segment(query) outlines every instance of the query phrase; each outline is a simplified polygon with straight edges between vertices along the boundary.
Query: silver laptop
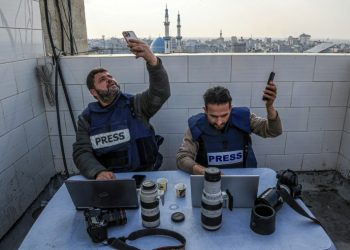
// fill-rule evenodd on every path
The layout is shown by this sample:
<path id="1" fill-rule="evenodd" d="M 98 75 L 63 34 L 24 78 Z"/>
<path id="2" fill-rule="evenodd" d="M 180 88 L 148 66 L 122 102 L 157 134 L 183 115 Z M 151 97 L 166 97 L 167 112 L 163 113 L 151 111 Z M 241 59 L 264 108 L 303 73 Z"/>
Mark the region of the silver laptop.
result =
<path id="1" fill-rule="evenodd" d="M 233 207 L 242 208 L 249 208 L 253 207 L 257 194 L 259 183 L 259 175 L 221 175 L 221 190 L 224 191 L 229 190 L 229 191 L 233 197 Z M 190 178 L 191 185 L 191 189 L 192 207 L 201 207 L 201 201 L 204 182 L 204 175 L 191 175 Z"/>
<path id="2" fill-rule="evenodd" d="M 135 179 L 120 179 L 118 180 L 66 180 L 65 183 L 72 200 L 77 210 L 82 209 L 94 207 L 97 208 L 139 208 Z"/>

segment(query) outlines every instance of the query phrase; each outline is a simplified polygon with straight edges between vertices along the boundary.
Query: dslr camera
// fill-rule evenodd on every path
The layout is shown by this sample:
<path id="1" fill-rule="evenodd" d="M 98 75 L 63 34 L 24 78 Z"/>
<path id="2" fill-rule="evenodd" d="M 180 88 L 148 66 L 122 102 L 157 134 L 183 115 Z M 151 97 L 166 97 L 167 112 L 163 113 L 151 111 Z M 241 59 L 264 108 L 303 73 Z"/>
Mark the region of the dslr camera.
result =
<path id="1" fill-rule="evenodd" d="M 114 225 L 123 225 L 127 223 L 127 218 L 124 209 L 106 209 L 94 208 L 90 208 L 86 210 L 85 209 L 84 214 L 88 233 L 93 242 L 98 243 L 108 239 L 108 235 L 107 230 L 108 227 Z"/>
<path id="2" fill-rule="evenodd" d="M 278 172 L 276 176 L 277 180 L 276 187 L 269 188 L 262 193 L 255 201 L 255 205 L 252 210 L 250 226 L 253 231 L 259 234 L 266 235 L 272 234 L 275 230 L 275 221 L 276 213 L 282 206 L 285 201 L 290 205 L 291 202 L 294 202 L 294 198 L 300 198 L 302 186 L 298 182 L 298 178 L 295 172 L 289 169 Z"/>
<path id="3" fill-rule="evenodd" d="M 284 201 L 282 196 L 280 194 L 280 190 L 283 189 L 294 199 L 300 197 L 301 193 L 302 186 L 298 182 L 298 175 L 293 171 L 288 169 L 278 172 L 276 176 L 277 180 L 277 185 L 273 188 L 269 188 L 262 193 L 255 201 L 255 205 L 262 204 L 269 206 L 274 208 L 276 212 L 280 209 Z"/>

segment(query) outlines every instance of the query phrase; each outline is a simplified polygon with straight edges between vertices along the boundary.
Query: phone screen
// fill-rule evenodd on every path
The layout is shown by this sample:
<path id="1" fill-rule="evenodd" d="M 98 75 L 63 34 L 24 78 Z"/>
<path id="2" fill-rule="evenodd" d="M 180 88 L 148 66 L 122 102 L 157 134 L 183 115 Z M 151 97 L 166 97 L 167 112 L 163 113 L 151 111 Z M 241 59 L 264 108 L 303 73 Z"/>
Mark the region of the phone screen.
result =
<path id="1" fill-rule="evenodd" d="M 139 189 L 143 181 L 146 177 L 146 175 L 141 175 L 135 174 L 137 175 L 133 175 L 132 178 L 135 179 L 137 189 L 138 187 Z"/>

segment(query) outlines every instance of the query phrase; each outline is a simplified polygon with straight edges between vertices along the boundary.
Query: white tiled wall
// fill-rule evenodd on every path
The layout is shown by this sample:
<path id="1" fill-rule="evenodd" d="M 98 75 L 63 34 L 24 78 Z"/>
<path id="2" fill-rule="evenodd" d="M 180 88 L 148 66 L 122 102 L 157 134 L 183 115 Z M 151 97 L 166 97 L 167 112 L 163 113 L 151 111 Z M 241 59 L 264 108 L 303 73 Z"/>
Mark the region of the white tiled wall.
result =
<path id="1" fill-rule="evenodd" d="M 30 0 L 13 0 L 9 1 L 2 1 L 1 7 L 0 30 L 0 134 L 0 191 L 0 218 L 1 222 L 0 233 L 0 239 L 32 202 L 43 189 L 55 172 L 43 99 L 41 88 L 35 76 L 35 67 L 37 63 L 37 58 L 44 55 L 43 41 L 40 17 L 39 2 Z"/>
<path id="2" fill-rule="evenodd" d="M 350 119 L 347 115 L 350 84 L 350 56 L 303 54 L 296 55 L 272 54 L 253 55 L 249 54 L 228 54 L 210 55 L 206 54 L 196 55 L 160 55 L 168 72 L 171 85 L 171 96 L 161 109 L 151 120 L 157 132 L 166 138 L 161 148 L 164 159 L 163 169 L 175 169 L 175 156 L 187 126 L 187 120 L 191 115 L 201 112 L 203 104 L 202 96 L 207 88 L 216 85 L 223 85 L 231 91 L 234 106 L 249 106 L 253 112 L 263 117 L 267 114 L 261 99 L 263 90 L 270 71 L 274 70 L 276 74 L 275 82 L 278 88 L 278 96 L 275 104 L 283 123 L 283 134 L 277 138 L 271 139 L 264 139 L 253 135 L 253 145 L 258 160 L 259 166 L 270 167 L 274 169 L 315 170 L 338 169 L 344 173 L 349 172 L 350 166 L 345 164 L 349 162 L 350 148 Z M 84 82 L 87 72 L 93 67 L 100 65 L 109 69 L 121 85 L 121 89 L 126 92 L 134 94 L 148 88 L 148 76 L 144 63 L 131 56 L 125 56 L 63 58 L 62 62 L 69 72 L 68 79 L 72 79 L 76 87 L 81 83 L 82 94 L 77 87 L 71 95 L 76 97 L 73 105 L 76 115 L 93 99 L 87 90 Z M 65 114 L 66 119 L 63 126 L 68 136 L 65 140 L 66 145 L 74 141 L 74 132 L 65 105 L 61 109 Z M 49 129 L 51 135 L 56 137 L 55 126 L 55 116 L 49 113 L 54 110 L 48 110 Z M 58 152 L 59 148 L 55 146 L 53 150 L 57 164 L 62 162 Z M 328 73 L 335 77 L 330 77 L 326 74 L 322 73 L 322 69 L 326 69 Z M 77 65 L 75 70 L 71 70 L 73 65 Z"/>

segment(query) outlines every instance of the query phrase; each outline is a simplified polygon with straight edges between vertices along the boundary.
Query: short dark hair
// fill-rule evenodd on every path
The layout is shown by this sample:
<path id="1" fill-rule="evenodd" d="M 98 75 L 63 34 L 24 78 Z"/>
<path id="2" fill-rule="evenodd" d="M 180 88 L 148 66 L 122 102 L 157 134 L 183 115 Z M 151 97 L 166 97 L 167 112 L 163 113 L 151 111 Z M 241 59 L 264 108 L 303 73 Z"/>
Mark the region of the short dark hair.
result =
<path id="1" fill-rule="evenodd" d="M 86 81 L 87 86 L 89 90 L 94 88 L 94 78 L 97 73 L 107 72 L 107 70 L 103 68 L 96 68 L 92 70 L 91 70 L 88 75 Z"/>
<path id="2" fill-rule="evenodd" d="M 207 89 L 203 96 L 205 105 L 206 108 L 208 104 L 224 104 L 229 103 L 231 106 L 232 98 L 228 89 L 224 87 L 220 86 L 217 86 Z"/>

